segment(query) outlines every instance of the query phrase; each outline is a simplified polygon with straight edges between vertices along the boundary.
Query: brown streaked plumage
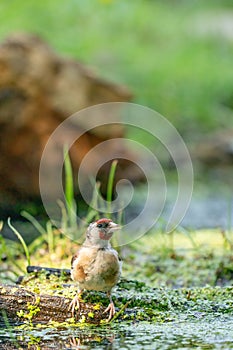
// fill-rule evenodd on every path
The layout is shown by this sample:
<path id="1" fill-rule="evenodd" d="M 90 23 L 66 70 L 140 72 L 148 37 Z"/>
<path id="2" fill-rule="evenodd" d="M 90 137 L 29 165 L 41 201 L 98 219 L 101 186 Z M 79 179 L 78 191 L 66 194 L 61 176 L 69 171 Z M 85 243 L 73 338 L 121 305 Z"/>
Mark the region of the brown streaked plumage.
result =
<path id="1" fill-rule="evenodd" d="M 110 303 L 105 312 L 109 312 L 108 322 L 113 317 L 115 310 L 111 295 L 112 288 L 116 285 L 119 280 L 121 271 L 121 263 L 119 259 L 118 254 L 111 246 L 109 241 L 111 238 L 114 232 L 120 228 L 117 224 L 113 223 L 112 220 L 103 218 L 89 225 L 86 234 L 86 239 L 84 243 L 78 251 L 73 257 L 71 263 L 71 273 L 72 279 L 78 283 L 78 293 L 71 303 L 69 307 L 74 314 L 75 308 L 80 306 L 79 301 L 81 293 L 83 289 L 90 290 L 102 291 L 107 293 L 110 299 Z"/>

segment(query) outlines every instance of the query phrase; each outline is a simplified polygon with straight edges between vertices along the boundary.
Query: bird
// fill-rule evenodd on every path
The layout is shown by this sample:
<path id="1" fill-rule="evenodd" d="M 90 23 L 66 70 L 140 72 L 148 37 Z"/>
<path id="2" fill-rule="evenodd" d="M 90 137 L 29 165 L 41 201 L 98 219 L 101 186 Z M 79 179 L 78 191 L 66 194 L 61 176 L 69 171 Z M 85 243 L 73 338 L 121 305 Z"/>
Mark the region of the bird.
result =
<path id="1" fill-rule="evenodd" d="M 90 290 L 106 292 L 110 302 L 108 306 L 105 310 L 105 313 L 109 312 L 107 323 L 111 320 L 115 313 L 115 308 L 111 294 L 112 289 L 118 282 L 120 278 L 122 266 L 122 262 L 118 255 L 117 251 L 111 247 L 110 241 L 115 231 L 119 230 L 120 226 L 112 221 L 111 219 L 103 218 L 89 224 L 86 233 L 86 238 L 84 242 L 77 252 L 72 258 L 71 263 L 71 278 L 78 283 L 78 289 L 77 294 L 71 302 L 68 309 L 71 310 L 73 316 L 76 309 L 80 309 L 80 301 L 83 290 Z"/>

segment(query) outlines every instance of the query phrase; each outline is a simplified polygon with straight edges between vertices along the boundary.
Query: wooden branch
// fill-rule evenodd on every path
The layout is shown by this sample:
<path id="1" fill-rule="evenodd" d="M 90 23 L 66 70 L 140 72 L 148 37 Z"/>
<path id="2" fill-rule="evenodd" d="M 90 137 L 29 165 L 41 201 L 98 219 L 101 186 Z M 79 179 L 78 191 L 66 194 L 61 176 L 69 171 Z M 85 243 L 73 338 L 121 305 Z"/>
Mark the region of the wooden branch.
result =
<path id="1" fill-rule="evenodd" d="M 72 318 L 72 313 L 67 310 L 72 299 L 60 296 L 52 295 L 39 295 L 25 288 L 15 285 L 0 285 L 0 310 L 4 310 L 9 320 L 20 321 L 30 320 L 38 323 L 42 323 L 50 321 L 65 322 L 67 319 Z M 89 323 L 99 323 L 101 320 L 106 318 L 106 314 L 103 314 L 104 306 L 100 306 L 100 310 L 94 310 L 92 304 L 82 302 L 81 305 L 81 310 L 76 312 L 75 319 L 77 322 L 83 320 Z"/>
<path id="2" fill-rule="evenodd" d="M 47 275 L 55 274 L 56 275 L 59 277 L 63 275 L 64 276 L 70 276 L 70 269 L 65 269 L 55 268 L 45 267 L 29 265 L 28 267 L 27 265 L 27 273 L 31 273 L 33 272 L 35 273 L 41 271 L 45 271 Z"/>
<path id="3" fill-rule="evenodd" d="M 34 277 L 35 275 L 36 277 L 37 273 L 44 272 L 48 278 L 51 275 L 55 275 L 58 277 L 65 276 L 70 277 L 71 271 L 70 273 L 70 269 L 51 268 L 51 267 L 38 266 L 28 265 L 26 269 L 27 273 L 34 273 Z M 24 274 L 23 276 L 19 276 L 17 280 L 16 279 L 16 284 L 21 284 L 23 281 L 25 277 Z"/>

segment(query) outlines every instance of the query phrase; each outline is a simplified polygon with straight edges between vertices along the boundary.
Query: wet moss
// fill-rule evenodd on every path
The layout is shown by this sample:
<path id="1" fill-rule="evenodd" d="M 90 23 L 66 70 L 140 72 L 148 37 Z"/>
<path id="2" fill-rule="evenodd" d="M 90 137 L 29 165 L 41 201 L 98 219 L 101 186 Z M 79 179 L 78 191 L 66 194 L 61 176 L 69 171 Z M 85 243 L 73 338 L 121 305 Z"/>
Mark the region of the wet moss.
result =
<path id="1" fill-rule="evenodd" d="M 162 322 L 173 321 L 179 318 L 180 313 L 187 316 L 192 316 L 196 313 L 200 313 L 203 315 L 220 313 L 225 314 L 233 313 L 233 287 L 214 287 L 210 286 L 195 288 L 180 288 L 176 289 L 167 287 L 153 288 L 144 283 L 133 280 L 122 279 L 122 280 L 115 289 L 112 294 L 117 311 L 116 316 L 112 322 L 127 320 L 131 320 L 156 322 Z M 26 286 L 27 290 L 38 294 L 38 299 L 41 294 L 56 295 L 72 299 L 76 293 L 76 286 L 72 283 L 64 283 L 63 279 L 55 276 L 46 277 L 42 272 L 37 278 L 29 280 Z M 109 301 L 105 293 L 90 291 L 83 291 L 81 303 L 92 305 L 92 309 L 85 318 L 82 318 L 79 323 L 88 324 L 95 316 L 95 312 L 108 305 Z M 38 305 L 31 308 L 29 304 L 29 312 L 21 315 L 22 317 L 30 319 L 30 315 L 37 310 Z"/>

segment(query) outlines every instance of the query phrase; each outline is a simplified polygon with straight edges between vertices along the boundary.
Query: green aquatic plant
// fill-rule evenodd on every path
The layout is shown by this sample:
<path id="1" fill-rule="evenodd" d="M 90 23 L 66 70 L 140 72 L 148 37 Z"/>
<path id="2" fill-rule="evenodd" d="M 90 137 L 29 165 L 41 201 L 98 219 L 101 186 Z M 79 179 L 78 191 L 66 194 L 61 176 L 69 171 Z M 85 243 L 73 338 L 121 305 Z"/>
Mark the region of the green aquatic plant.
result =
<path id="1" fill-rule="evenodd" d="M 65 196 L 67 212 L 67 216 L 69 225 L 70 228 L 75 229 L 77 228 L 76 216 L 77 206 L 75 201 L 74 180 L 73 172 L 70 158 L 69 153 L 67 147 L 65 147 L 64 150 L 64 162 L 65 182 Z"/>
<path id="2" fill-rule="evenodd" d="M 98 208 L 98 201 L 99 201 L 101 197 L 100 190 L 101 183 L 99 182 L 94 183 L 94 178 L 93 180 L 94 189 L 93 193 L 92 198 L 85 217 L 85 221 L 89 223 L 90 222 L 94 220 L 96 220 L 100 218 L 100 215 L 97 209 L 94 208 Z"/>
<path id="3" fill-rule="evenodd" d="M 13 227 L 10 221 L 10 218 L 8 218 L 8 225 L 14 233 L 22 245 L 23 248 L 26 256 L 28 266 L 29 264 L 30 266 L 30 257 L 29 250 L 22 236 L 15 227 Z"/>
<path id="4" fill-rule="evenodd" d="M 66 205 L 65 205 L 59 201 L 59 204 L 62 212 L 62 216 L 61 225 L 63 232 L 70 231 L 72 236 L 74 232 L 81 231 L 83 227 L 78 227 L 76 215 L 77 207 L 75 200 L 74 177 L 71 162 L 67 148 L 64 148 L 64 162 L 65 184 L 65 197 Z M 91 222 L 92 220 L 96 220 L 100 217 L 100 213 L 97 208 L 101 208 L 101 211 L 106 211 L 106 216 L 110 218 L 112 209 L 111 204 L 113 198 L 114 186 L 115 175 L 117 167 L 118 160 L 113 160 L 110 168 L 107 185 L 107 191 L 106 195 L 107 207 L 105 208 L 104 204 L 100 190 L 101 183 L 91 179 L 90 180 L 93 184 L 94 188 L 93 195 L 90 204 L 87 209 L 87 212 L 85 216 L 85 222 Z M 118 217 L 121 218 L 121 216 Z"/>
<path id="5" fill-rule="evenodd" d="M 118 161 L 119 160 L 114 160 L 111 165 L 109 174 L 108 178 L 107 189 L 107 209 L 108 213 L 107 215 L 110 219 L 111 215 L 111 203 L 113 198 L 114 182 L 116 172 Z"/>
<path id="6" fill-rule="evenodd" d="M 15 348 L 20 349 L 20 346 L 16 339 L 15 335 L 14 334 L 14 327 L 12 326 L 11 325 L 9 321 L 8 317 L 5 311 L 6 310 L 1 310 L 1 312 L 4 324 L 11 341 L 12 341 L 13 345 L 14 343 Z"/>
<path id="7" fill-rule="evenodd" d="M 34 316 L 40 311 L 40 306 L 39 308 L 40 303 L 40 299 L 39 295 L 36 299 L 34 304 L 32 304 L 28 302 L 27 305 L 27 311 L 25 311 L 21 310 L 17 312 L 17 316 L 24 319 L 28 320 L 30 323 L 31 325 L 31 322 Z"/>

